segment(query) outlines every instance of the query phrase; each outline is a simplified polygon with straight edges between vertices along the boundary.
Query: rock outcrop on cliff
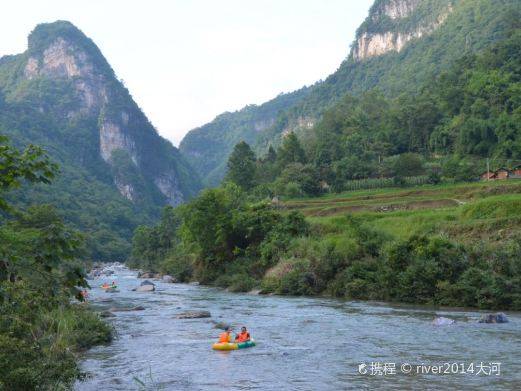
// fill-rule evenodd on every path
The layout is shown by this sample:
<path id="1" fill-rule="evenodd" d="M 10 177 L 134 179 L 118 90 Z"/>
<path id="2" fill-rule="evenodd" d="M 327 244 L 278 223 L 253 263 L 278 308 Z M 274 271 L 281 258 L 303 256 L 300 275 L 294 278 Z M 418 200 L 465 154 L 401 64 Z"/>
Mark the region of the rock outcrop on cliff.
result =
<path id="1" fill-rule="evenodd" d="M 415 17 L 424 5 L 420 0 L 390 0 L 375 3 L 368 18 L 358 31 L 356 40 L 351 52 L 352 58 L 357 61 L 384 54 L 391 51 L 400 52 L 409 41 L 420 38 L 431 33 L 441 25 L 452 10 L 452 5 L 450 1 L 439 0 L 438 6 L 443 6 L 428 17 Z"/>

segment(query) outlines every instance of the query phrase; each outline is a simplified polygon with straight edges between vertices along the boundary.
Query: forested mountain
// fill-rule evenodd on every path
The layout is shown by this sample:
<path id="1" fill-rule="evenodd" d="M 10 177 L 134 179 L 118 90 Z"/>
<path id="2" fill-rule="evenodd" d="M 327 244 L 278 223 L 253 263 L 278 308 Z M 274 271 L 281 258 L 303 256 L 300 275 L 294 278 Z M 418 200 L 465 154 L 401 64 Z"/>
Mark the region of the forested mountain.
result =
<path id="1" fill-rule="evenodd" d="M 58 205 L 64 212 L 66 220 L 87 233 L 88 253 L 93 259 L 114 260 L 125 256 L 129 248 L 128 240 L 137 224 L 151 221 L 157 217 L 162 206 L 167 204 L 176 205 L 195 195 L 201 187 L 197 175 L 172 144 L 158 135 L 155 129 L 135 102 L 94 43 L 69 22 L 59 21 L 54 23 L 38 25 L 30 35 L 26 53 L 0 58 L 0 133 L 9 137 L 9 142 L 17 147 L 31 143 L 44 147 L 60 168 L 61 174 L 52 188 L 42 184 L 30 189 L 23 189 L 13 195 L 13 200 L 20 205 L 36 203 L 49 203 Z"/>
<path id="2" fill-rule="evenodd" d="M 216 117 L 212 122 L 192 130 L 185 136 L 180 145 L 181 152 L 194 169 L 203 177 L 206 185 L 211 186 L 218 185 L 226 173 L 226 161 L 235 144 L 242 141 L 252 144 L 256 143 L 261 133 L 275 126 L 277 119 L 281 113 L 300 101 L 308 94 L 311 88 L 305 87 L 297 91 L 279 96 L 259 106 L 255 105 L 249 105 L 234 113 L 227 112 Z"/>
<path id="3" fill-rule="evenodd" d="M 268 117 L 272 125 L 254 133 L 254 122 L 241 121 L 237 126 L 238 119 L 243 116 L 243 111 L 229 114 L 189 133 L 181 143 L 180 149 L 207 184 L 213 185 L 223 178 L 225 171 L 220 167 L 217 177 L 214 168 L 224 166 L 233 146 L 228 144 L 227 140 L 239 141 L 243 140 L 254 146 L 257 153 L 265 153 L 269 145 L 279 146 L 282 135 L 294 130 L 302 138 L 314 133 L 312 129 L 326 111 L 347 94 L 358 95 L 377 87 L 386 98 L 394 98 L 401 94 L 416 94 L 424 86 L 450 67 L 465 54 L 477 53 L 495 42 L 506 38 L 521 8 L 519 0 L 375 0 L 367 18 L 358 30 L 349 54 L 337 71 L 322 82 L 292 94 L 295 99 L 288 101 L 286 94 L 278 97 L 269 103 L 281 102 L 279 112 L 274 116 Z M 258 114 L 263 106 L 249 108 L 249 116 L 253 117 Z"/>

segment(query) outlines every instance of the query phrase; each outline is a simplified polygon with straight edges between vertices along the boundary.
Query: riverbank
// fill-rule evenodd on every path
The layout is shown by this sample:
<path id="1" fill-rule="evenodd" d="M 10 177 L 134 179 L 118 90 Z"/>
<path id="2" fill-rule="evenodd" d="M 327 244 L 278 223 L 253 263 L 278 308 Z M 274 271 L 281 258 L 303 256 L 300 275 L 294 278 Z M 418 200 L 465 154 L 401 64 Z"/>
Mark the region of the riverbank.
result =
<path id="1" fill-rule="evenodd" d="M 494 325 L 477 323 L 483 312 L 467 310 L 438 310 L 428 307 L 301 297 L 263 296 L 229 292 L 206 286 L 153 281 L 156 286 L 155 292 L 136 292 L 131 290 L 144 281 L 136 278 L 136 272 L 124 269 L 113 276 L 121 292 L 110 294 L 98 288 L 106 280 L 102 279 L 92 281 L 91 302 L 99 311 L 121 308 L 144 307 L 138 311 L 115 311 L 110 319 L 119 335 L 111 344 L 94 348 L 85 353 L 82 369 L 92 374 L 90 378 L 75 385 L 76 391 L 144 389 L 142 382 L 148 389 L 181 390 L 287 390 L 302 389 L 324 390 L 378 388 L 393 390 L 416 388 L 463 389 L 468 388 L 506 390 L 514 389 L 521 379 L 521 345 L 517 336 L 521 328 L 521 314 L 507 311 L 510 323 Z M 360 364 L 375 362 L 395 362 L 399 371 L 400 364 L 439 364 L 446 362 L 501 362 L 501 375 L 458 374 L 443 376 L 429 374 L 373 376 L 357 372 Z M 229 353 L 212 351 L 211 346 L 220 332 L 218 323 L 229 323 L 236 329 L 245 324 L 258 344 L 254 348 Z M 198 319 L 178 319 L 180 313 L 192 311 L 210 311 L 211 317 Z M 431 323 L 437 315 L 456 320 L 455 325 L 436 327 Z"/>
<path id="2" fill-rule="evenodd" d="M 500 310 L 521 310 L 521 182 L 513 180 L 501 182 L 422 186 L 412 189 L 388 189 L 352 192 L 309 199 L 280 201 L 276 203 L 256 202 L 233 186 L 207 190 L 196 200 L 175 210 L 167 209 L 160 224 L 154 227 L 142 227 L 135 232 L 132 266 L 167 274 L 182 282 L 197 280 L 203 283 L 226 288 L 233 292 L 247 292 L 253 289 L 284 295 L 328 296 L 352 299 L 385 301 Z"/>

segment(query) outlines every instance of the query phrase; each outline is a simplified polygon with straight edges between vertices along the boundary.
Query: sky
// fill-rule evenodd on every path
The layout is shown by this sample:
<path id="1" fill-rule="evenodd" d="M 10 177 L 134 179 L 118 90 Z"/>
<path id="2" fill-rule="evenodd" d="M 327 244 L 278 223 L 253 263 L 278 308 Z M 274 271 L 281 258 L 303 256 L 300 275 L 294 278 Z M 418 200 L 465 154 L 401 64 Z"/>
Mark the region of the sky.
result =
<path id="1" fill-rule="evenodd" d="M 27 48 L 27 36 L 37 23 L 65 20 L 71 21 L 96 43 L 113 68 L 160 134 L 177 145 L 188 131 L 210 121 L 222 112 L 238 110 L 248 104 L 260 104 L 284 92 L 289 92 L 322 79 L 333 73 L 347 56 L 357 28 L 366 17 L 372 0 L 112 0 L 18 0 L 5 3 L 0 18 L 0 55 L 21 53 Z"/>

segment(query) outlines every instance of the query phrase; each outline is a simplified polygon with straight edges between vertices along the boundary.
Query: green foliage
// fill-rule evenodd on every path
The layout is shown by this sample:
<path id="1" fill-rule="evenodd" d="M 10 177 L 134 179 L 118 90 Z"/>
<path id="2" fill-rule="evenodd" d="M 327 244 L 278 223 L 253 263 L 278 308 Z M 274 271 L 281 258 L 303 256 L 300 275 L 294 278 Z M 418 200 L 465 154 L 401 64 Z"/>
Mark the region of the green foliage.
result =
<path id="1" fill-rule="evenodd" d="M 195 261 L 195 255 L 184 249 L 183 245 L 179 244 L 173 248 L 159 264 L 158 269 L 165 273 L 174 277 L 180 282 L 189 282 L 192 277 L 194 272 L 193 268 Z M 153 264 L 150 264 L 149 269 L 153 270 L 157 267 Z"/>
<path id="2" fill-rule="evenodd" d="M 100 318 L 89 310 L 77 305 L 71 305 L 61 298 L 49 299 L 31 285 L 21 281 L 15 283 L 0 282 L 1 301 L 0 306 L 2 313 L 0 324 L 0 390 L 70 389 L 75 381 L 83 379 L 85 375 L 78 366 L 76 352 L 97 344 L 109 342 L 112 337 L 112 329 L 100 320 Z"/>
<path id="3" fill-rule="evenodd" d="M 140 226 L 136 228 L 132 241 L 132 252 L 131 257 L 127 264 L 132 267 L 140 267 L 152 271 L 156 271 L 159 261 L 163 259 L 166 255 L 168 250 L 176 245 L 178 241 L 177 231 L 182 221 L 181 210 L 168 206 L 163 209 L 162 216 L 159 224 L 154 227 Z"/>
<path id="4" fill-rule="evenodd" d="M 321 190 L 319 182 L 319 177 L 317 171 L 313 166 L 308 164 L 304 165 L 300 163 L 291 163 L 286 166 L 275 183 L 275 188 L 278 189 L 278 194 L 285 195 L 289 197 L 294 197 L 306 195 L 313 196 L 320 194 Z"/>
<path id="5" fill-rule="evenodd" d="M 395 175 L 403 177 L 410 177 L 419 175 L 423 174 L 423 164 L 421 159 L 418 155 L 411 153 L 404 153 L 398 157 L 394 163 L 393 170 L 394 168 Z"/>
<path id="6" fill-rule="evenodd" d="M 521 112 L 521 64 L 521 29 L 510 30 L 510 36 L 485 49 L 479 54 L 467 54 L 446 71 L 427 83 L 415 94 L 388 98 L 379 90 L 366 91 L 357 96 L 347 95 L 324 113 L 320 121 L 301 138 L 308 141 L 305 153 L 296 134 L 292 132 L 284 138 L 277 154 L 277 177 L 272 188 L 276 194 L 294 197 L 317 194 L 323 189 L 338 191 L 367 188 L 441 182 L 442 178 L 436 174 L 424 178 L 425 166 L 442 166 L 441 173 L 445 179 L 460 181 L 474 180 L 485 167 L 485 157 L 491 156 L 499 162 L 505 160 L 510 167 L 521 157 L 517 143 L 521 138 L 518 118 Z M 311 164 L 303 164 L 310 157 Z"/>
<path id="7" fill-rule="evenodd" d="M 33 145 L 29 145 L 24 151 L 20 151 L 12 147 L 7 144 L 8 139 L 0 134 L 0 191 L 5 191 L 20 186 L 22 179 L 34 183 L 49 183 L 54 176 L 57 170 L 57 166 L 53 163 L 51 163 L 48 157 L 42 149 Z M 7 209 L 8 206 L 3 199 L 0 202 L 0 209 Z"/>
<path id="8" fill-rule="evenodd" d="M 307 159 L 304 151 L 295 133 L 292 132 L 287 135 L 284 138 L 281 146 L 277 152 L 277 162 L 280 167 L 285 167 L 291 164 L 298 163 L 305 164 Z"/>
<path id="9" fill-rule="evenodd" d="M 228 168 L 226 179 L 236 184 L 244 190 L 248 191 L 253 187 L 256 173 L 256 158 L 254 153 L 246 142 L 242 141 L 235 146 L 233 151 L 229 158 L 227 166 Z"/>
<path id="10" fill-rule="evenodd" d="M 112 330 L 89 310 L 71 303 L 74 297 L 81 300 L 79 289 L 87 287 L 84 271 L 77 261 L 81 248 L 81 236 L 66 226 L 54 208 L 47 206 L 34 206 L 23 212 L 9 207 L 13 217 L 0 219 L 0 321 L 0 390 L 70 389 L 76 380 L 84 378 L 85 374 L 79 368 L 75 351 L 108 341 L 112 338 Z M 55 168 L 40 149 L 31 146 L 23 152 L 3 144 L 1 151 L 3 185 L 0 194 L 1 205 L 6 205 L 3 191 L 16 185 L 21 177 L 33 182 L 48 182 L 54 175 Z"/>
<path id="11" fill-rule="evenodd" d="M 242 141 L 254 146 L 261 130 L 267 130 L 273 123 L 278 114 L 292 106 L 308 94 L 309 88 L 305 87 L 297 91 L 281 95 L 259 106 L 255 105 L 249 105 L 238 111 L 231 113 L 227 112 L 218 116 L 211 122 L 201 127 L 192 130 L 182 140 L 179 148 L 185 158 L 200 176 L 206 186 L 217 186 L 226 175 L 226 162 L 236 144 Z"/>
<path id="12" fill-rule="evenodd" d="M 521 199 L 516 195 L 512 195 L 507 197 L 503 196 L 491 197 L 476 202 L 468 205 L 465 205 L 462 210 L 462 216 L 467 219 L 495 219 L 508 218 L 517 215 L 521 209 Z"/>
<path id="13" fill-rule="evenodd" d="M 201 282 L 227 287 L 234 291 L 245 291 L 253 288 L 257 279 L 261 277 L 268 268 L 278 261 L 277 255 L 286 249 L 292 238 L 305 234 L 309 227 L 303 216 L 296 212 L 285 214 L 278 213 L 268 202 L 251 202 L 237 185 L 228 182 L 225 186 L 206 190 L 189 203 L 169 211 L 177 218 L 165 220 L 153 227 L 140 227 L 135 231 L 132 266 L 161 271 L 184 281 L 194 278 Z"/>

